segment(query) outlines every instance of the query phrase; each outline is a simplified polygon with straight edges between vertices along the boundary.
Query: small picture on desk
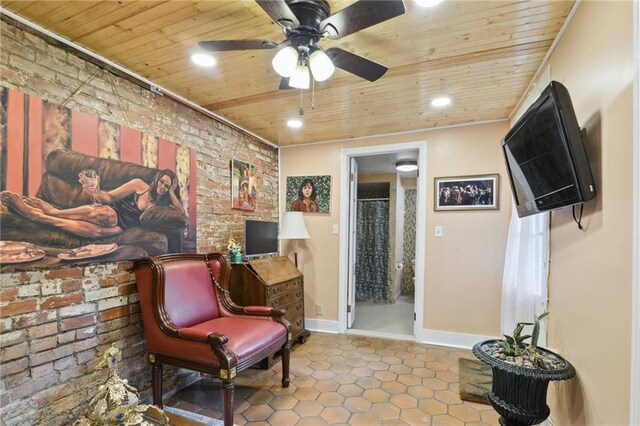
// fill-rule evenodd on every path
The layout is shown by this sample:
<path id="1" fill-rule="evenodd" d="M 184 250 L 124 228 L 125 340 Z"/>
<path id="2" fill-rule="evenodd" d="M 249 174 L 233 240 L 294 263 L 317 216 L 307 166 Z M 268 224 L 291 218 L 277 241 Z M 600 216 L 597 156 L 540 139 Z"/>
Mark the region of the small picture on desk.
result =
<path id="1" fill-rule="evenodd" d="M 129 260 L 172 252 L 184 252 L 196 247 L 196 163 L 195 150 L 151 134 L 145 133 L 11 89 L 0 87 L 0 142 L 0 271 L 10 271 L 93 262 Z M 31 129 L 28 138 L 8 138 L 6 134 L 20 132 L 25 128 Z"/>
<path id="2" fill-rule="evenodd" d="M 317 176 L 291 176 L 287 177 L 286 182 L 287 195 L 286 193 L 287 204 L 286 211 L 297 211 L 305 213 L 330 213 L 331 189 L 331 175 L 319 175 Z"/>

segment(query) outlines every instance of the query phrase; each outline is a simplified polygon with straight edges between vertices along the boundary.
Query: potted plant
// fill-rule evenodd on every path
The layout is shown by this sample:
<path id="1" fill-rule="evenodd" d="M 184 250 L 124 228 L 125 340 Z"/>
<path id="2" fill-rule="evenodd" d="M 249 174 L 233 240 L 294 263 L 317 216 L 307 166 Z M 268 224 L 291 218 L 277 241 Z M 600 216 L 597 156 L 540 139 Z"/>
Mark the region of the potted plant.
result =
<path id="1" fill-rule="evenodd" d="M 488 396 L 493 407 L 500 416 L 500 425 L 505 426 L 528 426 L 541 423 L 550 415 L 550 409 L 546 402 L 546 398 L 549 381 L 570 379 L 575 376 L 574 367 L 559 355 L 551 351 L 537 346 L 540 327 L 540 321 L 549 313 L 544 313 L 535 319 L 533 323 L 519 322 L 515 327 L 512 335 L 504 335 L 504 339 L 489 340 L 478 343 L 472 348 L 475 356 L 492 367 L 493 377 L 492 388 Z M 533 326 L 532 335 L 521 335 L 526 326 Z M 529 344 L 525 343 L 528 338 L 532 338 Z"/>
<path id="2" fill-rule="evenodd" d="M 234 239 L 232 238 L 231 237 L 228 241 L 228 246 L 230 261 L 232 263 L 242 263 L 242 246 L 236 243 Z"/>

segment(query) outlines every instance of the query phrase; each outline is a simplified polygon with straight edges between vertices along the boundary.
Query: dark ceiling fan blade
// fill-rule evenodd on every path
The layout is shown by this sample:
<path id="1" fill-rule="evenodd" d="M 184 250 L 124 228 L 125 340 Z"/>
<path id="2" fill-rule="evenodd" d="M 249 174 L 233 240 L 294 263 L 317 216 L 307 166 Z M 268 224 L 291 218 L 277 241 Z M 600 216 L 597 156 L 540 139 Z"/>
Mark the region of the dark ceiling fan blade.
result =
<path id="1" fill-rule="evenodd" d="M 208 51 L 214 52 L 227 51 L 250 50 L 272 49 L 278 46 L 278 44 L 274 42 L 266 40 L 216 40 L 214 41 L 204 41 L 198 42 L 200 47 Z"/>
<path id="2" fill-rule="evenodd" d="M 325 51 L 335 66 L 362 78 L 372 82 L 375 81 L 381 77 L 387 72 L 388 68 L 382 65 L 360 56 L 339 48 L 331 48 Z"/>
<path id="3" fill-rule="evenodd" d="M 402 0 L 390 0 L 368 1 L 361 0 L 356 2 L 323 20 L 320 25 L 321 30 L 326 33 L 329 38 L 336 39 L 340 38 L 385 21 L 405 13 L 405 6 Z"/>
<path id="4" fill-rule="evenodd" d="M 289 84 L 289 77 L 282 77 L 280 82 L 279 89 L 280 90 L 285 90 L 292 89 L 291 85 L 290 87 Z"/>
<path id="5" fill-rule="evenodd" d="M 299 26 L 299 22 L 297 18 L 284 0 L 255 0 L 258 4 L 269 16 L 273 21 L 282 26 L 288 28 L 296 28 Z"/>

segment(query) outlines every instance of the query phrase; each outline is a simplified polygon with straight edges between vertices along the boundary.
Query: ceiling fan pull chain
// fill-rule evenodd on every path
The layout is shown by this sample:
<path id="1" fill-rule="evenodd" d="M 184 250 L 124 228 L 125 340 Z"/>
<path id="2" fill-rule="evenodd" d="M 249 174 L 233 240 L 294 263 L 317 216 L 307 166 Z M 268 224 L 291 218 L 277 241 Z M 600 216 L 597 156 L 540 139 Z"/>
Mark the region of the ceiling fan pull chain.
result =
<path id="1" fill-rule="evenodd" d="M 315 110 L 315 81 L 316 80 L 312 79 L 312 97 L 311 102 L 312 110 Z"/>
<path id="2" fill-rule="evenodd" d="M 300 107 L 298 112 L 300 116 L 302 116 L 304 115 L 303 102 L 303 89 L 300 89 Z"/>

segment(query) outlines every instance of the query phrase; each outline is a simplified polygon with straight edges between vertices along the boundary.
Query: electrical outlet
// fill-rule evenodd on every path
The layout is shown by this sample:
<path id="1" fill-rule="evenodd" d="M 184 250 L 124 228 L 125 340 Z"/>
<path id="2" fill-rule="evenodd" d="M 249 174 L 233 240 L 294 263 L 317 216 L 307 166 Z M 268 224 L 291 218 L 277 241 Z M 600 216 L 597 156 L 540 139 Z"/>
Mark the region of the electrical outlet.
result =
<path id="1" fill-rule="evenodd" d="M 316 314 L 319 315 L 323 315 L 323 306 L 320 304 L 316 304 Z"/>

